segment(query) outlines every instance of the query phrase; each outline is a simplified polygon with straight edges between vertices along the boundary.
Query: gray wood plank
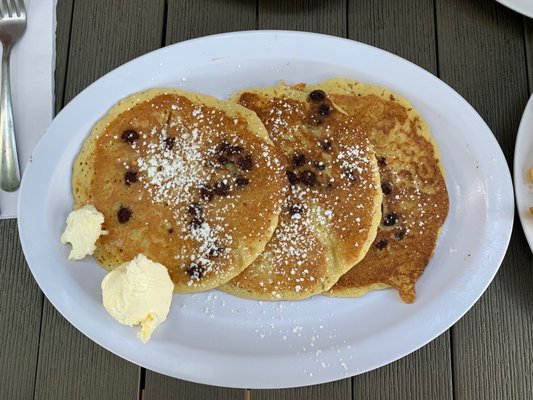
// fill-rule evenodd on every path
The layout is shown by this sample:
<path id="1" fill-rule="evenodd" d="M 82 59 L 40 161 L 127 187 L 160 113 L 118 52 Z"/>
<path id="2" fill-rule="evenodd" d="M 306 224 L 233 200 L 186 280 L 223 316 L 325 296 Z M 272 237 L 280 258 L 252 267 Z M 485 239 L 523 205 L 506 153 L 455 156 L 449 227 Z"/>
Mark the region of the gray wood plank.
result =
<path id="1" fill-rule="evenodd" d="M 58 22 L 56 30 L 56 59 L 54 79 L 55 79 L 55 113 L 57 114 L 63 105 L 64 97 L 64 92 L 66 80 L 66 73 L 69 50 L 72 18 L 73 4 L 73 0 L 61 0 L 57 2 L 56 11 L 56 18 Z"/>
<path id="2" fill-rule="evenodd" d="M 75 3 L 72 25 L 73 26 L 69 53 L 66 90 L 66 102 L 70 100 L 88 85 L 109 71 L 137 57 L 160 47 L 163 34 L 165 4 L 163 0 L 156 0 L 148 2 L 139 0 L 117 2 L 103 1 L 79 1 Z"/>
<path id="3" fill-rule="evenodd" d="M 79 398 L 88 399 L 137 399 L 139 391 L 139 367 L 116 356 L 100 347 L 82 334 L 61 316 L 46 299 L 43 311 L 43 320 L 37 378 L 35 395 L 35 399 L 75 399 Z"/>
<path id="4" fill-rule="evenodd" d="M 348 28 L 349 38 L 381 48 L 405 58 L 434 74 L 438 73 L 437 62 L 435 22 L 433 2 L 422 0 L 402 0 L 386 2 L 366 2 L 352 0 L 348 1 Z M 353 391 L 355 399 L 452 399 L 452 382 L 449 331 L 416 352 L 390 365 L 353 378 Z"/>
<path id="5" fill-rule="evenodd" d="M 526 59 L 527 63 L 528 77 L 529 91 L 531 92 L 533 88 L 533 19 L 524 17 L 525 44 L 526 50 Z"/>
<path id="6" fill-rule="evenodd" d="M 212 400 L 245 400 L 245 390 L 241 389 L 235 389 L 218 387 L 193 383 L 186 381 L 172 378 L 147 370 L 146 373 L 146 380 L 144 392 L 144 400 L 157 400 L 161 399 L 170 400 L 180 400 L 184 399 L 191 400 L 203 400 L 207 399 Z"/>
<path id="7" fill-rule="evenodd" d="M 450 342 L 450 335 L 445 333 L 419 350 L 393 363 L 374 371 L 354 378 L 354 383 L 353 387 L 354 399 L 374 399 L 387 400 L 406 399 L 413 400 L 417 399 L 424 400 L 452 399 L 451 361 Z"/>
<path id="8" fill-rule="evenodd" d="M 39 340 L 39 336 L 43 297 L 26 264 L 19 241 L 16 219 L 0 220 L 0 280 L 3 284 L 0 293 L 0 363 L 2 370 L 0 377 L 0 390 L 3 398 L 22 399 L 29 399 L 33 397 Z"/>
<path id="9" fill-rule="evenodd" d="M 436 39 L 433 2 L 425 0 L 402 0 L 383 2 L 348 0 L 348 28 L 349 38 L 378 47 L 398 55 L 411 61 L 434 74 L 437 74 Z"/>
<path id="10" fill-rule="evenodd" d="M 70 100 L 80 91 L 100 76 L 119 65 L 147 52 L 160 47 L 164 23 L 164 0 L 147 3 L 141 0 L 124 2 L 75 2 L 73 11 L 72 30 L 69 44 L 64 44 L 68 37 L 65 33 L 57 36 L 58 60 L 66 58 L 65 52 L 68 45 L 68 60 L 67 73 L 64 91 L 66 100 Z M 138 398 L 140 368 L 117 357 L 92 342 L 80 333 L 58 314 L 50 303 L 45 301 L 44 306 L 36 384 L 36 398 L 41 399 L 76 398 L 93 399 L 110 398 Z M 58 18 L 70 18 L 65 10 L 58 14 Z M 57 79 L 56 86 L 61 85 L 61 79 Z M 63 20 L 59 19 L 57 23 L 61 24 Z"/>
<path id="11" fill-rule="evenodd" d="M 297 388 L 287 389 L 265 390 L 253 390 L 251 394 L 251 400 L 308 400 L 312 399 L 337 400 L 351 400 L 353 398 L 351 387 L 351 379 L 344 379 L 337 381 L 323 384 Z M 356 396 L 355 399 L 360 400 Z"/>
<path id="12" fill-rule="evenodd" d="M 235 1 L 227 0 L 170 0 L 168 3 L 165 44 L 170 44 L 197 37 L 223 32 L 254 29 L 256 25 L 256 2 L 252 0 Z M 150 371 L 146 371 L 144 395 L 145 400 L 160 399 L 244 399 L 245 390 L 222 388 L 197 384 L 169 377 Z"/>
<path id="13" fill-rule="evenodd" d="M 346 0 L 317 0 L 285 1 L 281 0 L 273 1 L 267 0 L 265 1 L 259 1 L 259 6 L 258 15 L 259 29 L 270 29 L 293 30 L 316 32 L 345 37 L 346 35 Z"/>
<path id="14" fill-rule="evenodd" d="M 440 76 L 467 99 L 487 122 L 498 140 L 509 163 L 511 163 L 516 133 L 521 115 L 529 95 L 526 68 L 522 17 L 493 1 L 466 2 L 459 0 L 437 0 L 437 17 Z M 532 374 L 533 356 L 530 345 L 533 319 L 530 310 L 533 299 L 531 288 L 533 283 L 532 257 L 517 221 L 509 250 L 498 274 L 486 293 L 470 312 L 455 325 L 452 332 L 453 350 L 454 392 L 456 399 L 529 399 L 533 390 L 531 378 Z"/>
<path id="15" fill-rule="evenodd" d="M 189 39 L 202 36 L 225 32 L 245 30 L 251 30 L 256 28 L 256 12 L 257 8 L 255 0 L 243 0 L 239 1 L 229 0 L 169 0 L 168 7 L 166 37 L 166 45 Z"/>

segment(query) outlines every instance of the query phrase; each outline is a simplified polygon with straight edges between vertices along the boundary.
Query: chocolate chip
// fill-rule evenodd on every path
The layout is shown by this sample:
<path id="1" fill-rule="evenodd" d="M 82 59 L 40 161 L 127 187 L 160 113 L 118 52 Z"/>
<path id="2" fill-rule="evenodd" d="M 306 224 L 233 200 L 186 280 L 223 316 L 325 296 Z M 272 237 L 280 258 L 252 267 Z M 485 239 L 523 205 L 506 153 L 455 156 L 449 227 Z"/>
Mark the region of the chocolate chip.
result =
<path id="1" fill-rule="evenodd" d="M 324 139 L 318 142 L 319 147 L 321 147 L 324 151 L 329 152 L 327 151 L 331 150 L 332 144 L 330 140 L 328 139 Z"/>
<path id="2" fill-rule="evenodd" d="M 201 279 L 205 274 L 205 268 L 202 266 L 196 263 L 191 263 L 187 269 L 186 271 L 188 275 L 189 275 L 193 278 L 197 279 Z"/>
<path id="3" fill-rule="evenodd" d="M 291 216 L 295 214 L 301 214 L 303 210 L 303 206 L 299 204 L 292 204 L 288 207 L 288 211 Z"/>
<path id="4" fill-rule="evenodd" d="M 379 166 L 382 167 L 386 166 L 387 165 L 386 158 L 384 157 L 378 157 L 377 161 Z"/>
<path id="5" fill-rule="evenodd" d="M 208 185 L 201 187 L 200 190 L 200 194 L 201 198 L 205 201 L 211 201 L 214 196 L 212 188 Z"/>
<path id="6" fill-rule="evenodd" d="M 344 170 L 343 174 L 345 178 L 349 180 L 350 182 L 354 182 L 358 179 L 357 178 L 354 172 L 350 170 Z"/>
<path id="7" fill-rule="evenodd" d="M 201 228 L 202 225 L 204 221 L 203 218 L 199 217 L 195 217 L 191 220 L 190 224 L 193 229 L 197 229 Z"/>
<path id="8" fill-rule="evenodd" d="M 121 138 L 124 141 L 131 144 L 138 140 L 139 136 L 139 134 L 134 130 L 129 129 L 131 130 L 126 130 L 122 133 Z"/>
<path id="9" fill-rule="evenodd" d="M 301 172 L 299 176 L 299 180 L 305 184 L 307 186 L 313 186 L 316 182 L 316 174 L 313 172 L 309 170 L 305 170 Z"/>
<path id="10" fill-rule="evenodd" d="M 214 193 L 219 196 L 226 196 L 230 194 L 230 186 L 222 181 L 216 181 L 214 185 Z"/>
<path id="11" fill-rule="evenodd" d="M 192 203 L 189 207 L 188 210 L 188 214 L 189 214 L 193 216 L 200 217 L 203 213 L 203 211 L 201 205 L 196 203 Z"/>
<path id="12" fill-rule="evenodd" d="M 163 141 L 165 142 L 165 146 L 168 150 L 172 150 L 173 149 L 175 145 L 176 139 L 175 137 L 168 137 Z"/>
<path id="13" fill-rule="evenodd" d="M 240 154 L 242 152 L 243 148 L 239 146 L 235 145 L 231 145 L 233 146 L 229 146 L 224 150 L 225 154 L 232 155 Z"/>
<path id="14" fill-rule="evenodd" d="M 328 116 L 330 113 L 332 109 L 332 108 L 329 104 L 325 103 L 321 103 L 323 104 L 320 104 L 317 111 L 320 115 L 324 116 Z"/>
<path id="15" fill-rule="evenodd" d="M 381 184 L 381 188 L 384 195 L 389 195 L 392 191 L 392 187 L 390 183 L 389 182 L 385 182 Z"/>
<path id="16" fill-rule="evenodd" d="M 222 251 L 219 247 L 217 243 L 213 243 L 215 244 L 212 244 L 209 250 L 208 255 L 212 257 L 219 257 L 221 254 L 222 256 Z"/>
<path id="17" fill-rule="evenodd" d="M 128 171 L 125 173 L 124 180 L 126 185 L 128 186 L 138 181 L 138 179 L 137 172 L 133 171 Z"/>
<path id="18" fill-rule="evenodd" d="M 403 230 L 401 230 L 395 233 L 395 239 L 399 241 L 404 239 L 405 235 L 405 230 L 401 229 Z"/>
<path id="19" fill-rule="evenodd" d="M 382 250 L 388 245 L 388 241 L 385 239 L 381 239 L 383 240 L 379 240 L 375 245 L 378 250 Z"/>
<path id="20" fill-rule="evenodd" d="M 168 233 L 171 234 L 174 232 L 174 229 L 170 228 L 169 230 L 168 228 Z"/>
<path id="21" fill-rule="evenodd" d="M 220 164 L 224 165 L 229 162 L 229 160 L 226 156 L 222 155 L 220 155 L 217 159 L 217 160 Z"/>
<path id="22" fill-rule="evenodd" d="M 313 90 L 309 95 L 309 99 L 314 102 L 316 102 L 323 101 L 325 98 L 326 100 L 326 93 L 322 90 L 318 90 Z"/>
<path id="23" fill-rule="evenodd" d="M 298 177 L 295 172 L 291 171 L 287 171 L 286 173 L 288 180 L 291 185 L 296 185 L 299 181 Z"/>
<path id="24" fill-rule="evenodd" d="M 313 166 L 319 170 L 325 170 L 326 166 L 322 161 L 318 162 L 314 161 L 316 162 L 313 162 Z"/>
<path id="25" fill-rule="evenodd" d="M 397 217 L 396 213 L 392 212 L 388 214 L 384 217 L 383 224 L 386 226 L 394 226 L 397 221 Z"/>
<path id="26" fill-rule="evenodd" d="M 220 143 L 219 144 L 216 149 L 216 152 L 219 153 L 224 153 L 229 146 L 230 145 L 226 142 L 224 141 Z"/>
<path id="27" fill-rule="evenodd" d="M 121 206 L 117 213 L 118 222 L 122 224 L 128 222 L 132 216 L 133 212 L 128 208 L 123 206 Z"/>
<path id="28" fill-rule="evenodd" d="M 240 187 L 241 187 L 245 186 L 249 184 L 249 179 L 241 176 L 237 176 L 239 177 L 236 177 L 235 184 Z"/>
<path id="29" fill-rule="evenodd" d="M 302 165 L 305 164 L 306 160 L 305 155 L 303 154 L 293 154 L 292 158 L 292 162 L 293 166 L 297 167 Z"/>
<path id="30" fill-rule="evenodd" d="M 253 166 L 253 161 L 252 156 L 248 154 L 249 155 L 242 156 L 238 158 L 238 162 L 237 162 L 240 168 L 244 171 L 248 171 L 252 170 Z"/>

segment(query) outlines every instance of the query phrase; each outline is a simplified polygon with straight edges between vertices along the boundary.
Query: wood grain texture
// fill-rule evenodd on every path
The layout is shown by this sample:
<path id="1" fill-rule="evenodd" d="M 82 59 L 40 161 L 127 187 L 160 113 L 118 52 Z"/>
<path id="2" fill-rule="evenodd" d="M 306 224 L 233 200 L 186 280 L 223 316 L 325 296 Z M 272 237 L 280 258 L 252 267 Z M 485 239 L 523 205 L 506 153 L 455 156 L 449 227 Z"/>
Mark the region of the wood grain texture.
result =
<path id="1" fill-rule="evenodd" d="M 139 367 L 123 360 L 102 348 L 82 334 L 63 318 L 46 299 L 43 311 L 43 322 L 35 396 L 35 400 L 78 399 L 137 399 L 139 387 Z"/>
<path id="2" fill-rule="evenodd" d="M 354 377 L 353 391 L 355 399 L 367 399 L 394 400 L 398 399 L 421 400 L 438 400 L 453 399 L 452 389 L 450 344 L 449 342 L 450 336 L 447 332 L 419 350 L 393 363 L 366 374 Z"/>
<path id="3" fill-rule="evenodd" d="M 54 75 L 55 85 L 55 90 L 54 94 L 55 98 L 54 106 L 55 114 L 59 112 L 63 105 L 64 97 L 64 92 L 66 81 L 66 73 L 68 60 L 70 40 L 73 6 L 74 0 L 58 0 L 56 8 L 56 17 L 58 22 L 56 30 L 56 59 Z"/>
<path id="4" fill-rule="evenodd" d="M 70 100 L 88 85 L 109 71 L 137 57 L 160 47 L 163 33 L 165 0 L 155 0 L 148 2 L 140 0 L 116 1 L 77 1 L 74 8 L 66 87 L 66 102 Z"/>
<path id="5" fill-rule="evenodd" d="M 266 390 L 253 390 L 252 393 L 251 400 L 309 400 L 313 399 L 334 400 L 352 400 L 351 379 L 349 378 L 333 382 L 323 384 L 304 387 L 288 389 Z M 356 400 L 361 398 L 355 397 Z"/>
<path id="6" fill-rule="evenodd" d="M 161 399 L 170 400 L 180 400 L 184 399 L 191 400 L 245 400 L 245 390 L 239 389 L 224 388 L 199 384 L 172 378 L 147 370 L 146 373 L 146 381 L 144 395 L 144 400 L 157 400 Z"/>
<path id="7" fill-rule="evenodd" d="M 109 2 L 105 1 L 91 2 L 76 1 L 74 5 L 72 20 L 72 31 L 69 44 L 64 42 L 69 38 L 65 33 L 57 36 L 58 60 L 66 59 L 66 52 L 68 47 L 68 63 L 65 80 L 65 99 L 70 100 L 80 91 L 103 74 L 133 58 L 159 47 L 163 33 L 164 0 L 148 2 L 138 0 L 125 2 Z M 43 314 L 39 358 L 37 369 L 36 399 L 51 399 L 76 398 L 93 399 L 112 398 L 121 399 L 126 398 L 137 399 L 139 387 L 139 367 L 117 357 L 90 341 L 60 316 L 50 303 L 45 301 Z M 58 13 L 58 18 L 68 18 L 68 12 L 64 10 Z M 57 75 L 56 90 L 60 90 L 62 77 Z"/>
<path id="8" fill-rule="evenodd" d="M 259 0 L 258 19 L 258 29 L 265 29 L 296 30 L 315 32 L 344 37 L 346 36 L 346 0 L 300 0 L 296 1 L 274 0 Z"/>
<path id="9" fill-rule="evenodd" d="M 516 134 L 520 118 L 528 97 L 528 93 L 522 17 L 493 1 L 437 0 L 437 17 L 440 76 L 467 99 L 478 111 L 491 128 L 501 146 L 509 164 L 511 164 Z M 531 350 L 532 325 L 533 281 L 532 257 L 517 222 L 508 252 L 495 280 L 473 309 L 455 325 L 452 332 L 453 350 L 454 389 L 455 399 L 531 399 L 533 354 Z"/>
<path id="10" fill-rule="evenodd" d="M 256 14 L 257 6 L 255 0 L 170 0 L 168 3 L 168 9 L 166 29 L 166 45 L 197 37 L 219 33 L 244 30 L 252 30 L 256 28 Z"/>
<path id="11" fill-rule="evenodd" d="M 2 398 L 11 399 L 31 399 L 34 393 L 35 375 L 39 342 L 39 335 L 43 296 L 32 276 L 23 256 L 18 235 L 16 219 L 0 220 L 0 281 L 2 285 L 0 292 L 0 363 L 2 373 L 0 375 L 0 392 Z"/>
<path id="12" fill-rule="evenodd" d="M 436 36 L 434 16 L 434 6 L 432 1 L 420 0 L 374 1 L 348 0 L 348 30 L 349 38 L 378 47 L 398 55 L 411 61 L 436 75 L 437 73 Z"/>
<path id="13" fill-rule="evenodd" d="M 525 17 L 523 17 L 524 23 L 525 41 L 526 59 L 528 74 L 528 78 L 529 90 L 530 94 L 533 89 L 533 19 Z"/>

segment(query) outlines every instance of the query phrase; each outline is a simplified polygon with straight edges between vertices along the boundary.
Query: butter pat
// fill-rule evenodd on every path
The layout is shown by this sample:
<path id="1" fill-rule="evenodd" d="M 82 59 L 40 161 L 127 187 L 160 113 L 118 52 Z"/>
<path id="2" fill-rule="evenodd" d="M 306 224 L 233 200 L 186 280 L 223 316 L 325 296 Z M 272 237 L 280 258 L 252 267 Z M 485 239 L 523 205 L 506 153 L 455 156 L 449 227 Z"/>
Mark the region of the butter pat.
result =
<path id="1" fill-rule="evenodd" d="M 131 261 L 121 265 L 106 275 L 102 282 L 103 304 L 109 314 L 119 322 L 129 326 L 140 325 L 138 336 L 143 343 L 147 342 L 158 325 L 162 323 L 168 315 L 174 287 L 167 270 L 163 265 L 152 261 L 143 255 L 141 253 Z"/>
<path id="2" fill-rule="evenodd" d="M 96 248 L 95 243 L 99 236 L 106 233 L 101 227 L 104 221 L 104 216 L 93 205 L 87 205 L 79 209 L 72 211 L 68 216 L 66 221 L 67 225 L 65 230 L 60 238 L 62 244 L 71 243 L 72 249 L 69 255 L 69 259 L 79 260 L 83 258 L 87 255 L 92 255 Z"/>

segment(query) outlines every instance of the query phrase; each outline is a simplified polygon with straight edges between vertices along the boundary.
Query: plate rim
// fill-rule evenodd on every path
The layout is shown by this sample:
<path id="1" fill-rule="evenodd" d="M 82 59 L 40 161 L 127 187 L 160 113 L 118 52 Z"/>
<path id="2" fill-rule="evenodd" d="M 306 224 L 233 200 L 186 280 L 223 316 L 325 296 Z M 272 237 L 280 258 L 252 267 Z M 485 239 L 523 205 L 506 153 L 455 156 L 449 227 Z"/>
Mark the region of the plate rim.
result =
<path id="1" fill-rule="evenodd" d="M 70 104 L 77 98 L 96 85 L 102 80 L 119 73 L 130 65 L 138 62 L 142 59 L 149 57 L 157 57 L 161 52 L 171 51 L 187 43 L 225 37 L 237 37 L 261 35 L 287 35 L 291 36 L 296 35 L 306 37 L 318 36 L 328 40 L 348 42 L 350 45 L 366 47 L 388 57 L 392 57 L 416 69 L 416 73 L 428 75 L 436 84 L 440 85 L 458 100 L 483 126 L 486 131 L 490 133 L 488 140 L 492 142 L 498 155 L 505 160 L 502 150 L 494 135 L 483 119 L 468 102 L 446 83 L 434 75 L 408 60 L 386 51 L 373 46 L 348 39 L 333 36 L 307 32 L 276 30 L 242 31 L 211 35 L 197 38 L 167 46 L 142 55 L 112 70 L 88 86 L 66 105 L 54 119 L 50 127 L 54 126 L 54 121 L 64 113 L 68 112 Z M 442 334 L 464 316 L 483 294 L 494 278 L 500 267 L 509 245 L 514 220 L 512 216 L 504 233 L 504 239 L 501 253 L 498 258 L 496 267 L 482 289 L 467 308 L 458 313 L 451 323 L 446 323 L 447 327 L 439 333 L 430 337 L 413 348 L 394 357 L 385 362 L 367 369 L 356 372 L 356 375 L 388 364 L 413 352 L 422 347 Z M 73 323 L 69 317 L 63 312 L 62 308 L 45 293 L 47 297 L 58 311 L 73 325 L 86 336 L 101 346 L 124 359 L 139 365 L 148 365 L 111 349 Z M 23 236 L 26 229 L 26 222 L 22 213 L 20 213 L 26 188 L 24 177 L 19 198 L 19 214 L 18 225 L 22 245 L 25 256 L 29 245 Z M 232 385 L 227 387 L 273 388 L 278 387 L 293 387 L 321 383 L 343 378 L 342 375 L 335 378 L 317 379 L 316 377 L 303 384 L 287 386 L 259 386 L 255 385 L 236 386 Z M 223 386 L 210 380 L 179 376 L 182 379 L 186 379 L 195 382 Z M 505 170 L 502 174 L 512 190 L 513 188 L 510 171 L 505 161 Z M 50 129 L 47 129 L 33 153 L 37 152 L 44 140 L 49 135 Z M 169 372 L 150 365 L 148 368 L 175 377 L 179 377 Z M 32 274 L 41 288 L 41 286 L 31 266 L 29 266 Z M 510 204 L 511 210 L 511 215 L 514 215 L 514 199 Z M 511 199 L 513 191 L 511 190 Z"/>
<path id="2" fill-rule="evenodd" d="M 531 6 L 531 8 L 526 7 L 521 3 L 522 4 L 518 4 L 513 0 L 496 0 L 497 2 L 506 7 L 518 13 L 530 18 L 533 18 L 533 6 Z"/>
<path id="3" fill-rule="evenodd" d="M 533 253 L 533 233 L 530 233 L 531 229 L 526 224 L 533 222 L 525 219 L 527 218 L 524 209 L 526 206 L 522 187 L 521 183 L 522 179 L 522 174 L 526 172 L 523 165 L 525 161 L 522 157 L 523 152 L 521 150 L 527 134 L 527 128 L 533 128 L 533 92 L 529 98 L 523 111 L 518 128 L 515 142 L 513 162 L 513 176 L 516 206 L 517 212 L 523 232 L 529 247 Z M 531 124 L 526 126 L 527 118 L 526 112 L 531 112 L 532 117 L 529 117 Z M 531 163 L 530 168 L 533 168 L 533 159 Z M 533 198 L 532 196 L 531 205 L 533 208 Z M 530 142 L 533 143 L 533 138 Z"/>

